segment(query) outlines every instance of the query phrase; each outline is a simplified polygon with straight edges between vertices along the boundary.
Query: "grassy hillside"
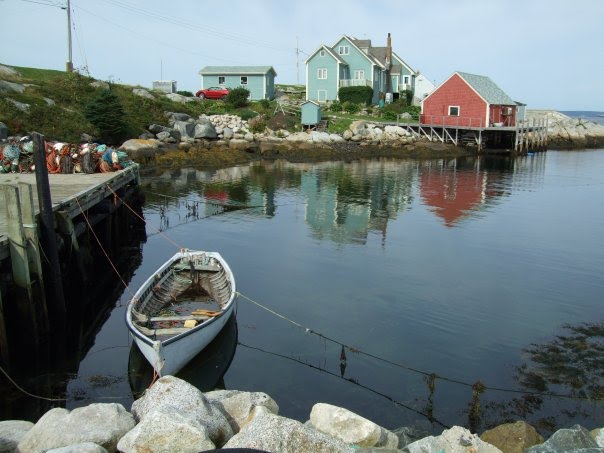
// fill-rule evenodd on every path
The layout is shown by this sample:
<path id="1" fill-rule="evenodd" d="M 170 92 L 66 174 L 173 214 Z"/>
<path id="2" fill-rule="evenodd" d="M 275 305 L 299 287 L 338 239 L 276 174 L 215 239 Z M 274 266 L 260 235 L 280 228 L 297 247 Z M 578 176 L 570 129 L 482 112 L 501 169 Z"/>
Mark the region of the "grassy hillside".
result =
<path id="1" fill-rule="evenodd" d="M 86 117 L 86 107 L 99 96 L 100 91 L 105 89 L 91 85 L 96 79 L 77 73 L 68 73 L 60 71 L 18 67 L 12 67 L 20 74 L 16 76 L 0 75 L 1 80 L 25 85 L 24 93 L 10 92 L 0 93 L 0 121 L 8 126 L 10 135 L 25 134 L 35 131 L 43 134 L 50 140 L 77 142 L 81 140 L 82 133 L 86 133 L 94 137 L 98 136 L 98 132 Z M 195 117 L 203 113 L 210 114 L 233 113 L 250 118 L 258 113 L 267 113 L 274 110 L 274 104 L 252 103 L 249 108 L 236 110 L 230 108 L 223 102 L 210 100 L 190 102 L 183 104 L 171 101 L 160 93 L 153 92 L 155 99 L 147 99 L 133 94 L 133 86 L 110 84 L 110 90 L 117 95 L 123 111 L 123 118 L 129 138 L 137 137 L 148 129 L 149 124 L 166 124 L 165 111 L 186 113 Z M 10 100 L 30 105 L 27 112 L 20 111 Z"/>

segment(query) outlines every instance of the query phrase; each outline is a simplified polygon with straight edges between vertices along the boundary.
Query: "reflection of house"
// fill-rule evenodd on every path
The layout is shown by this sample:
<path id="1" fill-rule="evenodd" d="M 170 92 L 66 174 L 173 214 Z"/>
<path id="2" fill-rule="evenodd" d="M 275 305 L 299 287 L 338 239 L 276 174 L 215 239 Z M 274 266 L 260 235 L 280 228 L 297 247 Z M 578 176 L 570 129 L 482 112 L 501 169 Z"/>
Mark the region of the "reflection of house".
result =
<path id="1" fill-rule="evenodd" d="M 516 126 L 516 116 L 517 104 L 488 77 L 460 72 L 456 72 L 440 85 L 422 101 L 422 111 L 420 123 L 425 124 L 441 124 L 449 126 L 472 127 L 507 126 Z"/>
<path id="2" fill-rule="evenodd" d="M 370 40 L 360 40 L 343 35 L 333 46 L 321 45 L 306 61 L 306 99 L 321 102 L 329 101 L 338 99 L 338 91 L 340 87 L 357 86 L 367 86 L 373 88 L 373 104 L 378 102 L 380 92 L 387 92 L 387 74 L 390 73 L 390 91 L 396 95 L 405 90 L 413 91 L 415 72 L 397 55 L 392 50 L 392 46 L 380 47 L 373 47 Z"/>
<path id="3" fill-rule="evenodd" d="M 246 88 L 250 93 L 250 99 L 254 100 L 265 99 L 273 99 L 275 95 L 275 85 L 274 80 L 277 74 L 272 66 L 207 66 L 198 72 L 201 76 L 201 89 L 213 87 L 223 87 L 232 89 L 240 87 Z"/>
<path id="4" fill-rule="evenodd" d="M 446 226 L 451 227 L 460 220 L 478 209 L 485 202 L 486 175 L 483 171 L 465 170 L 444 167 L 432 168 L 423 168 L 420 175 L 420 191 L 423 202 L 439 217 L 443 219 Z"/>

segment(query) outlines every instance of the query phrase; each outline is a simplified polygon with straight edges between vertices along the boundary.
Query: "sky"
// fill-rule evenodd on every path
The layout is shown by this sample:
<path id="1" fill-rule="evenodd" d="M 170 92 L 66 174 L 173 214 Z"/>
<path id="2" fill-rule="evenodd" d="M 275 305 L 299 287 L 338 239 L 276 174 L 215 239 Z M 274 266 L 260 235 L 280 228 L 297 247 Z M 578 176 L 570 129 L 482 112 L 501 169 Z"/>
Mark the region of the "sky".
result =
<path id="1" fill-rule="evenodd" d="M 153 80 L 176 80 L 178 90 L 197 91 L 200 87 L 199 70 L 208 65 L 252 65 L 273 66 L 277 73 L 276 84 L 305 83 L 305 59 L 323 44 L 331 46 L 344 35 L 360 39 L 371 39 L 374 46 L 385 47 L 387 33 L 391 33 L 394 52 L 412 68 L 418 70 L 438 86 L 456 70 L 488 76 L 513 99 L 527 104 L 529 108 L 604 111 L 604 0 L 245 0 L 216 1 L 190 0 L 71 0 L 72 58 L 74 67 L 97 79 L 151 88 Z M 64 70 L 68 56 L 66 0 L 0 0 L 0 64 Z"/>

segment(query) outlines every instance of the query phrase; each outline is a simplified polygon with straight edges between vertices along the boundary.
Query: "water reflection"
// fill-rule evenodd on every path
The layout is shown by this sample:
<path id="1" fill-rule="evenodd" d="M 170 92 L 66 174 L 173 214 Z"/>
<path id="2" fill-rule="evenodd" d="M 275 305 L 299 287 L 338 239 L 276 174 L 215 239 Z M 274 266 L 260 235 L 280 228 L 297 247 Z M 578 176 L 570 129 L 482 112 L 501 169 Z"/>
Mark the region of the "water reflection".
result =
<path id="1" fill-rule="evenodd" d="M 517 186 L 527 190 L 542 183 L 545 166 L 545 154 L 513 159 L 508 157 L 471 157 L 446 160 L 413 161 L 382 159 L 306 164 L 289 163 L 284 161 L 263 163 L 212 171 L 185 169 L 173 170 L 147 180 L 148 202 L 160 212 L 161 230 L 222 213 L 231 209 L 245 209 L 245 215 L 271 217 L 287 203 L 275 201 L 278 190 L 299 197 L 305 206 L 305 219 L 314 237 L 320 240 L 330 240 L 339 244 L 364 243 L 371 232 L 380 234 L 385 245 L 389 223 L 397 219 L 399 215 L 414 207 L 416 188 L 422 203 L 448 228 L 455 227 L 462 219 L 471 220 L 508 195 Z"/>

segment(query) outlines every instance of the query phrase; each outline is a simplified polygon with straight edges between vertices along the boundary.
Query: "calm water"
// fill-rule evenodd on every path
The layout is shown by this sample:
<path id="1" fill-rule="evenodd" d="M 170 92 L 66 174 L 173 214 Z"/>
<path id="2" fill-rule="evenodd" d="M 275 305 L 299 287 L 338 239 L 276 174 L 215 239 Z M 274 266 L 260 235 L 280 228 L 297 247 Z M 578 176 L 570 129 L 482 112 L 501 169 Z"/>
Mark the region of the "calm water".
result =
<path id="1" fill-rule="evenodd" d="M 237 318 L 207 354 L 193 362 L 181 375 L 204 390 L 214 387 L 267 392 L 278 402 L 281 414 L 305 422 L 314 403 L 327 402 L 347 408 L 388 428 L 410 425 L 438 433 L 447 425 L 460 424 L 478 430 L 508 420 L 524 418 L 546 433 L 555 428 L 580 423 L 589 428 L 604 426 L 604 298 L 604 151 L 550 152 L 513 159 L 493 158 L 421 161 L 384 159 L 310 164 L 262 163 L 210 172 L 185 169 L 143 178 L 148 241 L 142 245 L 142 262 L 89 350 L 67 384 L 68 408 L 96 401 L 120 401 L 129 409 L 133 393 L 145 387 L 150 372 L 131 346 L 124 322 L 124 304 L 143 280 L 181 246 L 220 251 L 233 268 L 240 293 Z M 286 321 L 252 303 L 250 299 L 283 315 Z M 248 208 L 223 211 L 215 203 Z M 573 398 L 544 396 L 545 391 Z M 475 385 L 478 381 L 488 388 L 483 392 Z"/>

